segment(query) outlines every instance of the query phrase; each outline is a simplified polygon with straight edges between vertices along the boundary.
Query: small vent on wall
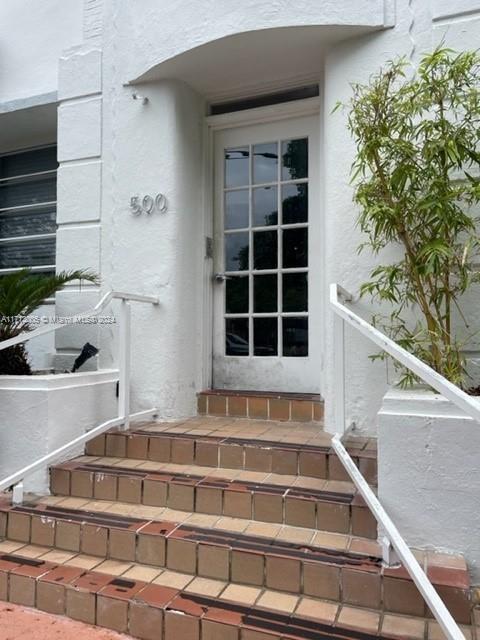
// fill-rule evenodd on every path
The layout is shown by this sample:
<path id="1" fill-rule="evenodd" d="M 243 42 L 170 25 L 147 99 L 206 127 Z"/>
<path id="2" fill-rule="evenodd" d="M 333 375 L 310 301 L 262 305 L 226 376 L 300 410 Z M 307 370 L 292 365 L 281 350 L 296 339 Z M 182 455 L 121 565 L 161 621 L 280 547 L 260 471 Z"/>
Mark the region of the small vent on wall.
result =
<path id="1" fill-rule="evenodd" d="M 255 108 L 267 106 L 310 98 L 319 96 L 319 84 L 282 91 L 274 93 L 261 95 L 228 102 L 213 104 L 210 107 L 210 115 L 217 115 L 245 110 Z"/>

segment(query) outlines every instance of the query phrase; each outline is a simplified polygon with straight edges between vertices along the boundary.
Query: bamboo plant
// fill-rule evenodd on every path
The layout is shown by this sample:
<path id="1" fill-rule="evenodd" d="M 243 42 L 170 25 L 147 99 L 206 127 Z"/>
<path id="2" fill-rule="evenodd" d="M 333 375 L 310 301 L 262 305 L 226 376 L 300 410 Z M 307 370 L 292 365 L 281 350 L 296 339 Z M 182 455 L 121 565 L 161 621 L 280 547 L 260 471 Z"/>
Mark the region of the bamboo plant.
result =
<path id="1" fill-rule="evenodd" d="M 461 328 L 459 320 L 467 324 L 463 308 L 463 295 L 479 280 L 480 240 L 478 230 L 480 194 L 480 56 L 475 52 L 460 53 L 441 47 L 423 57 L 417 69 L 412 71 L 405 59 L 392 61 L 365 85 L 353 85 L 353 97 L 348 105 L 348 126 L 356 145 L 356 154 L 352 169 L 354 200 L 359 207 L 358 226 L 366 237 L 359 250 L 368 248 L 378 256 L 378 262 L 360 292 L 390 306 L 390 313 L 373 318 L 396 341 L 455 384 L 466 389 L 467 379 L 463 349 L 466 341 L 479 327 Z M 402 369 L 400 383 L 403 387 L 415 381 L 413 374 Z M 402 248 L 398 259 L 390 260 L 395 246 Z"/>

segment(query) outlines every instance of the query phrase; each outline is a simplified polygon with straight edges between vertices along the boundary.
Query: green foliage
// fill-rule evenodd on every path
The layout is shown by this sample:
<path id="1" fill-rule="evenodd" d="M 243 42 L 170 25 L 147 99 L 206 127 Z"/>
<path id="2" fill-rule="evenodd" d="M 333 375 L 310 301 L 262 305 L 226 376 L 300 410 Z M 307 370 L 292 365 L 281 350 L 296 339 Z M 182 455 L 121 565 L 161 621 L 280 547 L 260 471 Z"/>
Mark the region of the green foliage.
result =
<path id="1" fill-rule="evenodd" d="M 454 383 L 464 387 L 466 374 L 462 347 L 452 322 L 454 308 L 462 318 L 461 298 L 474 282 L 479 282 L 480 240 L 478 233 L 478 207 L 480 199 L 480 56 L 475 52 L 456 53 L 447 48 L 438 48 L 424 57 L 415 73 L 411 72 L 405 59 L 391 62 L 365 85 L 354 85 L 350 103 L 348 125 L 356 144 L 357 151 L 352 170 L 352 182 L 355 187 L 354 201 L 360 206 L 358 225 L 368 239 L 359 249 L 369 248 L 375 255 L 391 245 L 400 245 L 402 252 L 399 261 L 377 266 L 361 289 L 361 293 L 390 304 L 394 310 L 388 317 L 376 318 L 395 340 Z M 401 383 L 406 384 L 414 381 L 410 373 L 403 371 Z M 412 315 L 418 319 L 412 323 Z"/>
<path id="2" fill-rule="evenodd" d="M 33 329 L 28 318 L 45 300 L 51 297 L 68 283 L 77 280 L 83 280 L 95 283 L 99 282 L 98 276 L 89 271 L 83 270 L 65 271 L 54 275 L 35 274 L 29 269 L 23 269 L 17 272 L 0 277 L 0 341 L 15 337 L 21 333 Z M 21 344 L 0 351 L 0 374 L 23 375 L 31 374 L 31 371 L 25 347 Z"/>

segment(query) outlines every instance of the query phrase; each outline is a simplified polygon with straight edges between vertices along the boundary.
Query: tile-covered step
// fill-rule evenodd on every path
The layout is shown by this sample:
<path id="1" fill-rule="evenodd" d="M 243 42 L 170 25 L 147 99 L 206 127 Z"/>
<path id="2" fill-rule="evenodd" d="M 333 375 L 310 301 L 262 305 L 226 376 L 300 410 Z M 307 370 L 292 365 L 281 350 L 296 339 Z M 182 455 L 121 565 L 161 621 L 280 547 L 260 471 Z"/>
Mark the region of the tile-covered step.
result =
<path id="1" fill-rule="evenodd" d="M 198 576 L 271 589 L 284 592 L 327 599 L 386 612 L 420 616 L 427 615 L 423 599 L 403 568 L 384 568 L 378 555 L 368 555 L 349 550 L 334 549 L 304 544 L 289 543 L 281 540 L 167 521 L 149 520 L 101 511 L 97 512 L 65 508 L 58 504 L 33 503 L 29 505 L 13 507 L 5 502 L 0 509 L 0 535 L 10 540 L 84 554 L 140 563 Z M 461 623 L 469 624 L 471 609 L 469 582 L 467 569 L 462 559 L 433 554 L 420 557 L 429 576 L 454 617 Z"/>
<path id="2" fill-rule="evenodd" d="M 129 431 L 113 430 L 90 441 L 86 447 L 86 453 L 93 456 L 126 457 L 168 463 L 237 469 L 289 475 L 300 475 L 317 478 L 346 481 L 350 480 L 330 444 L 331 436 L 318 429 L 306 426 L 295 428 L 281 425 L 257 427 L 255 422 L 232 420 L 225 421 L 207 418 L 173 423 L 148 423 L 137 425 Z M 377 472 L 376 439 L 356 437 L 347 439 L 346 444 L 351 456 L 368 482 L 375 485 Z"/>
<path id="3" fill-rule="evenodd" d="M 298 595 L 285 594 L 274 590 L 234 585 L 224 581 L 194 577 L 169 570 L 158 570 L 132 563 L 96 560 L 87 556 L 56 553 L 34 546 L 12 547 L 10 543 L 0 543 L 0 574 L 1 596 L 3 600 L 107 628 L 145 640 L 248 640 L 364 640 L 400 638 L 404 640 L 436 640 L 441 637 L 437 623 L 431 619 L 379 612 Z M 461 629 L 468 640 L 472 640 L 472 628 L 465 626 Z"/>
<path id="4" fill-rule="evenodd" d="M 223 417 L 245 417 L 263 420 L 270 420 L 290 422 L 322 422 L 324 413 L 324 404 L 319 394 L 283 393 L 250 391 L 235 391 L 219 389 L 201 391 L 198 395 L 197 409 L 199 415 Z"/>
<path id="5" fill-rule="evenodd" d="M 375 519 L 350 482 L 330 481 L 299 476 L 288 476 L 248 471 L 217 469 L 214 476 L 208 467 L 193 467 L 129 459 L 83 457 L 54 467 L 50 471 L 50 489 L 53 494 L 86 498 L 93 498 L 162 507 L 184 511 L 237 517 L 265 522 L 283 523 L 295 526 L 356 535 L 376 539 L 377 528 Z"/>

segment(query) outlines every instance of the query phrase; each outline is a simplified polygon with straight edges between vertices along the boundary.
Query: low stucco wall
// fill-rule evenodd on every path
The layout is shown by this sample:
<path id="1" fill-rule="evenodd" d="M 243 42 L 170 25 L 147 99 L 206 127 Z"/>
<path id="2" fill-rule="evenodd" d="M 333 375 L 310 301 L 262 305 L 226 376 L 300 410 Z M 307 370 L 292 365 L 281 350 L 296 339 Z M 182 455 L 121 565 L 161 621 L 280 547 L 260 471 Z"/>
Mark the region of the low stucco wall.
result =
<path id="1" fill-rule="evenodd" d="M 116 383 L 119 373 L 115 370 L 103 370 L 94 372 L 70 374 L 27 376 L 0 376 L 0 478 L 4 478 L 82 434 L 86 431 L 117 415 Z M 25 490 L 40 493 L 48 492 L 48 474 L 46 470 L 34 474 L 25 480 Z M 82 451 L 77 451 L 66 455 L 67 459 Z"/>
<path id="2" fill-rule="evenodd" d="M 391 390 L 386 394 L 378 418 L 379 473 L 378 478 L 379 498 L 409 545 L 425 548 L 433 547 L 465 554 L 474 584 L 480 584 L 480 424 L 466 416 L 446 399 L 428 391 L 411 391 Z"/>

